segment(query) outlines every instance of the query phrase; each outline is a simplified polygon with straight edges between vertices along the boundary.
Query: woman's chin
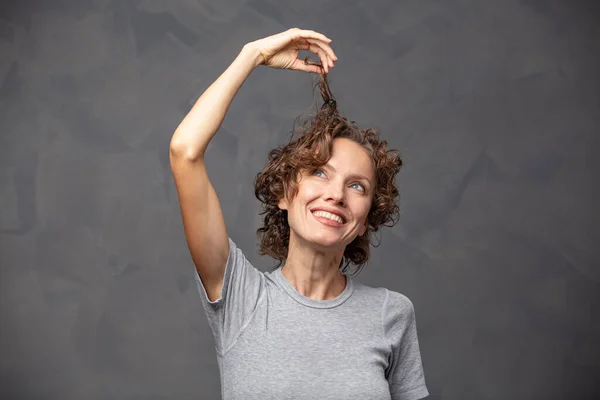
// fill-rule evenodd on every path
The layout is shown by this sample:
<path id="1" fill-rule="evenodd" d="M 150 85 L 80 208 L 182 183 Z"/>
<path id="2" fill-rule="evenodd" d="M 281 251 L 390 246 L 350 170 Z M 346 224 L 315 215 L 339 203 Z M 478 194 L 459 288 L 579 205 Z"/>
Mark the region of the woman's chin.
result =
<path id="1" fill-rule="evenodd" d="M 307 241 L 312 244 L 321 249 L 326 250 L 324 249 L 333 250 L 338 249 L 341 247 L 345 247 L 342 238 L 337 235 L 327 234 L 323 234 L 319 235 L 312 235 Z"/>

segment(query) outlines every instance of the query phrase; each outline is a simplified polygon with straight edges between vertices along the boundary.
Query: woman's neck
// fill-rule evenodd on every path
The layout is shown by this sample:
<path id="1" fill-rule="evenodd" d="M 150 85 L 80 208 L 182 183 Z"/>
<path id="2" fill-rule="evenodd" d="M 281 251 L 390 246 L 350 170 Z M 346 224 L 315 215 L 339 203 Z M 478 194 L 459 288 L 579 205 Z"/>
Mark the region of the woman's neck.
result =
<path id="1" fill-rule="evenodd" d="M 328 300 L 336 298 L 346 287 L 346 277 L 340 272 L 339 267 L 344 252 L 333 253 L 317 251 L 308 246 L 304 246 L 290 239 L 290 244 L 288 250 L 288 257 L 281 271 L 284 276 L 288 281 L 301 295 L 314 300 Z"/>

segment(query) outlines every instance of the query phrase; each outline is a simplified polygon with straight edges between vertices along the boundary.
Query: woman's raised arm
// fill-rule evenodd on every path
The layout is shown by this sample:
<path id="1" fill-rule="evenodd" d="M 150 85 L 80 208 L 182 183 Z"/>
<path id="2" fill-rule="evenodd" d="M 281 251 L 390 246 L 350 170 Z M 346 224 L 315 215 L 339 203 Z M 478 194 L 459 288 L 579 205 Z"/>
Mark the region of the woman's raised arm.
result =
<path id="1" fill-rule="evenodd" d="M 218 130 L 235 95 L 251 72 L 259 65 L 316 73 L 327 72 L 337 58 L 329 45 L 331 41 L 323 35 L 313 31 L 294 28 L 278 34 L 246 44 L 233 62 L 221 75 L 200 97 L 179 125 L 173 135 L 170 144 L 170 163 L 176 186 L 181 210 L 186 238 L 193 262 L 211 301 L 219 300 L 229 248 L 228 236 L 220 203 L 208 176 L 204 160 L 204 155 L 210 141 Z M 308 50 L 320 56 L 323 67 L 305 63 L 297 58 L 298 50 Z"/>

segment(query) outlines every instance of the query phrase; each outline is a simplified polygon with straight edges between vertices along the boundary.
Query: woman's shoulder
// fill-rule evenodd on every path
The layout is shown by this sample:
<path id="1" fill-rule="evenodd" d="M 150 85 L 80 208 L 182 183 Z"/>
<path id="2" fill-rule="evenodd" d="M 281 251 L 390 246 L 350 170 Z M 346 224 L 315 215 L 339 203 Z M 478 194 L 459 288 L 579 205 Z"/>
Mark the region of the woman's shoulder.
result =
<path id="1" fill-rule="evenodd" d="M 382 286 L 371 286 L 361 283 L 354 281 L 354 284 L 357 289 L 367 294 L 374 296 L 379 296 L 383 298 L 391 298 L 396 301 L 407 303 L 411 301 L 408 296 L 401 292 Z"/>
<path id="2" fill-rule="evenodd" d="M 410 311 L 414 309 L 414 305 L 408 296 L 400 292 L 384 287 L 369 286 L 361 283 L 355 283 L 355 290 L 360 296 L 374 300 L 381 304 L 384 309 L 384 314 L 387 310 L 404 311 Z"/>

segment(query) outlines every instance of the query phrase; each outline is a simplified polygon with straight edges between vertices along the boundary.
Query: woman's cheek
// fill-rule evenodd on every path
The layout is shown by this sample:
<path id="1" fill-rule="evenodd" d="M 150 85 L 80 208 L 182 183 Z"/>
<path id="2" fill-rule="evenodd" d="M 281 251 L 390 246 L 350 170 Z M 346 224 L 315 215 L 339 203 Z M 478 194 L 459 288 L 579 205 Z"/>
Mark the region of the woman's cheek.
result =
<path id="1" fill-rule="evenodd" d="M 322 192 L 318 184 L 311 183 L 306 185 L 303 192 L 304 192 L 304 197 L 308 199 L 310 199 L 314 197 L 319 196 L 320 192 Z"/>

